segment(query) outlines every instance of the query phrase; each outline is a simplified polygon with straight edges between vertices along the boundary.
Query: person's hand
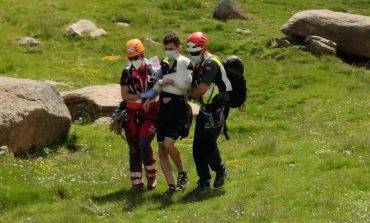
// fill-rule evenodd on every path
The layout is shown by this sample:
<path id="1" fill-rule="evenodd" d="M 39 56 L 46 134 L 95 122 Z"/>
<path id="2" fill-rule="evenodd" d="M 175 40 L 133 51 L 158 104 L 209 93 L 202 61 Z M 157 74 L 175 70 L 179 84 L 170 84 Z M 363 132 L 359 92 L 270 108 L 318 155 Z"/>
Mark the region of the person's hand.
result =
<path id="1" fill-rule="evenodd" d="M 164 85 L 172 84 L 173 85 L 174 84 L 174 80 L 170 79 L 163 79 L 160 83 L 161 86 L 166 86 Z"/>
<path id="2" fill-rule="evenodd" d="M 144 112 L 147 112 L 145 113 L 149 112 L 150 108 L 150 100 L 146 100 L 143 105 L 142 107 Z"/>

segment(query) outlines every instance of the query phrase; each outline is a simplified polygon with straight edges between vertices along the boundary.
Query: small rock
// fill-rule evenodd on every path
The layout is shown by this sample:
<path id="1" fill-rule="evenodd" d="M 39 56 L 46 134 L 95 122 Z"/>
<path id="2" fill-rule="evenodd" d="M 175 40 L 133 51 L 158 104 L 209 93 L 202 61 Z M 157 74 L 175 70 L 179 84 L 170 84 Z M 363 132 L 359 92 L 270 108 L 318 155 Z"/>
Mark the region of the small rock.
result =
<path id="1" fill-rule="evenodd" d="M 5 153 L 9 152 L 9 148 L 6 146 L 1 146 L 0 149 L 0 155 L 4 155 Z"/>
<path id="2" fill-rule="evenodd" d="M 237 18 L 240 19 L 248 20 L 251 18 L 243 12 L 236 3 L 236 1 L 234 0 L 220 0 L 216 6 L 213 13 L 213 17 L 220 20 L 225 20 Z"/>
<path id="3" fill-rule="evenodd" d="M 86 32 L 90 33 L 98 29 L 96 25 L 92 22 L 89 20 L 81 20 L 68 26 L 67 30 L 67 34 L 73 35 L 82 36 L 82 34 Z"/>
<path id="4" fill-rule="evenodd" d="M 102 117 L 94 121 L 94 124 L 97 125 L 109 125 L 111 122 L 112 118 L 110 117 Z"/>
<path id="5" fill-rule="evenodd" d="M 243 29 L 237 28 L 236 31 L 238 34 L 249 35 L 251 34 L 251 31 L 248 29 Z"/>
<path id="6" fill-rule="evenodd" d="M 25 37 L 18 40 L 18 45 L 21 46 L 37 46 L 41 44 L 34 38 L 32 37 Z"/>
<path id="7" fill-rule="evenodd" d="M 90 35 L 92 38 L 96 38 L 104 35 L 107 35 L 107 33 L 104 29 L 100 28 L 95 30 L 91 32 L 90 31 Z"/>
<path id="8" fill-rule="evenodd" d="M 324 43 L 324 44 L 334 48 L 338 47 L 336 46 L 338 45 L 334 42 L 327 39 L 323 38 L 319 36 L 309 36 L 305 38 L 305 42 L 308 43 L 311 41 L 318 41 Z"/>
<path id="9" fill-rule="evenodd" d="M 124 28 L 130 27 L 130 24 L 123 22 L 117 22 L 116 24 L 121 27 L 126 27 Z"/>
<path id="10" fill-rule="evenodd" d="M 293 45 L 287 38 L 275 38 L 267 42 L 267 47 L 272 48 L 278 48 L 289 47 Z"/>
<path id="11" fill-rule="evenodd" d="M 334 42 L 318 36 L 309 36 L 305 39 L 306 45 L 306 49 L 311 52 L 315 54 L 322 55 L 336 55 L 337 53 L 337 44 Z"/>

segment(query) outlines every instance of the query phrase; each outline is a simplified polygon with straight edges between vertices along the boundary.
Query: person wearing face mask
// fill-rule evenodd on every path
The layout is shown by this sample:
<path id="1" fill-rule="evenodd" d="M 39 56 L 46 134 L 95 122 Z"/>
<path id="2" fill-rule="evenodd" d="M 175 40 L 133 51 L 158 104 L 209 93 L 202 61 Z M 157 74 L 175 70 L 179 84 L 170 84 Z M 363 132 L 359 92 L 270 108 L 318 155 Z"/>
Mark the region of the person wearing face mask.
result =
<path id="1" fill-rule="evenodd" d="M 166 34 L 163 41 L 166 57 L 161 63 L 163 79 L 158 81 L 153 90 L 146 93 L 141 94 L 141 98 L 152 97 L 160 93 L 160 112 L 159 119 L 157 123 L 157 140 L 159 144 L 159 154 L 161 166 L 168 185 L 167 193 L 172 193 L 178 190 L 184 190 L 188 182 L 187 172 L 184 169 L 179 150 L 175 146 L 175 141 L 181 137 L 186 137 L 185 130 L 189 116 L 189 106 L 185 96 L 191 87 L 192 79 L 191 75 L 193 67 L 190 60 L 180 54 L 181 47 L 179 38 L 176 34 L 171 32 Z M 177 185 L 175 183 L 171 167 L 170 158 L 174 163 L 178 171 Z"/>
<path id="2" fill-rule="evenodd" d="M 159 101 L 151 100 L 148 107 L 145 109 L 143 108 L 144 100 L 139 98 L 140 93 L 145 93 L 155 85 L 157 78 L 157 74 L 152 68 L 149 61 L 144 58 L 144 47 L 142 43 L 139 39 L 132 39 L 127 42 L 125 54 L 129 61 L 122 73 L 120 82 L 122 99 L 125 105 L 125 116 L 123 122 L 123 128 L 129 145 L 130 165 L 130 174 L 133 189 L 144 190 L 144 184 L 142 178 L 142 168 L 143 164 L 146 172 L 147 184 L 147 189 L 152 189 L 156 187 L 156 174 L 157 172 L 151 143 L 156 133 L 156 129 L 155 124 L 158 118 L 159 106 Z"/>
<path id="3" fill-rule="evenodd" d="M 187 37 L 187 50 L 190 54 L 195 65 L 193 73 L 193 86 L 188 96 L 193 99 L 199 99 L 201 106 L 199 115 L 197 116 L 193 144 L 193 157 L 195 162 L 197 173 L 199 177 L 197 189 L 203 190 L 209 188 L 211 179 L 210 168 L 217 173 L 213 186 L 216 188 L 223 187 L 226 175 L 226 168 L 222 160 L 217 143 L 218 136 L 222 133 L 225 121 L 225 115 L 227 110 L 228 96 L 228 92 L 232 92 L 232 86 L 230 81 L 227 77 L 226 71 L 219 58 L 207 51 L 208 38 L 203 32 L 195 32 Z"/>

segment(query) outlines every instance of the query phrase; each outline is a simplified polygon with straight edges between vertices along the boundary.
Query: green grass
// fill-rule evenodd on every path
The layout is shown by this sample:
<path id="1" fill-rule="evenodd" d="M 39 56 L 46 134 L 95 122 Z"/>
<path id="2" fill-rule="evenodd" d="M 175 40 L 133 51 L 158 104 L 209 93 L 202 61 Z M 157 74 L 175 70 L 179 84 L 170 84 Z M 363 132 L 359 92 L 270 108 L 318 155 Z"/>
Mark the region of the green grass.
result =
<path id="1" fill-rule="evenodd" d="M 188 190 L 176 194 L 170 200 L 162 196 L 166 188 L 163 176 L 159 175 L 159 187 L 154 191 L 137 194 L 129 193 L 130 183 L 128 173 L 128 148 L 122 139 L 110 133 L 106 127 L 74 124 L 67 143 L 59 148 L 44 148 L 39 158 L 16 158 L 10 155 L 0 158 L 0 222 L 225 222 L 369 222 L 370 192 L 370 102 L 370 70 L 351 66 L 334 57 L 317 57 L 296 48 L 278 49 L 266 49 L 265 44 L 268 39 L 281 36 L 279 29 L 290 16 L 301 10 L 323 8 L 370 15 L 370 3 L 366 0 L 339 1 L 333 0 L 295 1 L 291 0 L 239 1 L 245 11 L 249 12 L 253 17 L 251 21 L 232 20 L 224 23 L 211 19 L 214 1 L 186 0 L 167 1 L 163 0 L 150 1 L 118 0 L 105 1 L 15 0 L 0 0 L 0 74 L 4 76 L 61 81 L 71 85 L 62 89 L 72 89 L 94 84 L 117 83 L 125 61 L 122 57 L 118 62 L 104 62 L 101 58 L 107 55 L 122 55 L 124 42 L 133 37 L 145 38 L 150 37 L 159 42 L 166 31 L 174 30 L 184 39 L 190 32 L 200 30 L 206 32 L 210 40 L 210 50 L 221 56 L 237 54 L 245 61 L 250 95 L 245 112 L 232 111 L 229 123 L 231 141 L 220 138 L 219 143 L 229 171 L 229 177 L 224 190 L 212 190 L 203 194 L 192 194 L 197 179 L 191 153 L 192 137 L 178 143 L 192 182 Z M 99 39 L 83 38 L 68 38 L 63 35 L 65 26 L 79 19 L 90 19 L 107 31 L 108 35 Z M 37 49 L 17 47 L 14 39 L 24 36 L 35 36 L 43 45 Z M 148 56 L 163 55 L 162 47 L 144 40 Z M 248 36 L 236 34 L 235 28 L 249 28 L 253 33 Z M 115 25 L 115 21 L 129 21 L 132 27 L 122 28 Z"/>

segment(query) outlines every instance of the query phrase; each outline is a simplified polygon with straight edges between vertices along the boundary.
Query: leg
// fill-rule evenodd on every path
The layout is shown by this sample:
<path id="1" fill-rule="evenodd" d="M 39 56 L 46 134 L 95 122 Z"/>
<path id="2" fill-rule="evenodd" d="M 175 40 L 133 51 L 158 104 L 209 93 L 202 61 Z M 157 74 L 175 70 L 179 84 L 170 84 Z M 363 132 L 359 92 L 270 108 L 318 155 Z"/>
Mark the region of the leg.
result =
<path id="1" fill-rule="evenodd" d="M 166 151 L 171 157 L 172 160 L 176 166 L 179 173 L 184 172 L 183 164 L 181 158 L 180 152 L 179 151 L 175 146 L 175 141 L 170 138 L 168 138 L 166 137 L 163 144 Z"/>
<path id="2" fill-rule="evenodd" d="M 154 137 L 156 130 L 155 132 L 154 122 L 150 120 L 143 120 L 142 124 L 140 125 L 139 140 L 138 145 L 139 149 L 141 152 L 142 158 L 146 172 L 146 175 L 148 183 L 148 188 L 151 189 L 155 188 L 156 184 L 156 179 L 157 171 L 155 163 L 157 161 L 154 159 L 153 150 L 151 146 L 151 143 Z"/>
<path id="3" fill-rule="evenodd" d="M 137 124 L 133 123 L 127 123 L 127 124 L 125 128 L 125 134 L 128 141 L 130 151 L 129 152 L 130 157 L 129 161 L 130 165 L 130 174 L 133 188 L 134 187 L 141 187 L 143 186 L 142 177 L 142 167 L 141 154 L 139 149 L 138 148 L 138 139 L 139 127 Z"/>
<path id="4" fill-rule="evenodd" d="M 221 108 L 218 112 L 213 113 L 213 120 L 216 120 L 216 126 L 209 128 L 207 132 L 208 143 L 209 153 L 208 155 L 209 159 L 209 166 L 210 166 L 212 170 L 216 172 L 216 177 L 214 182 L 214 186 L 215 188 L 223 186 L 226 176 L 226 168 L 221 158 L 220 152 L 217 144 L 217 140 L 222 130 L 222 125 L 217 125 L 217 123 L 220 124 L 224 123 L 223 113 Z"/>
<path id="5" fill-rule="evenodd" d="M 174 140 L 168 137 L 166 137 L 163 144 L 165 151 L 170 155 L 172 160 L 175 164 L 177 168 L 178 172 L 177 185 L 176 185 L 179 190 L 185 190 L 188 183 L 188 177 L 186 171 L 184 171 L 183 164 L 181 158 L 180 153 L 174 144 Z M 171 176 L 172 178 L 172 174 L 171 172 Z"/>
<path id="6" fill-rule="evenodd" d="M 211 177 L 209 168 L 208 164 L 207 153 L 207 147 L 206 149 L 207 144 L 204 131 L 205 125 L 207 121 L 207 117 L 205 117 L 204 113 L 202 112 L 201 111 L 197 118 L 196 123 L 194 136 L 193 147 L 193 156 L 196 167 L 197 173 L 199 177 L 199 178 L 198 184 L 209 184 Z"/>
<path id="7" fill-rule="evenodd" d="M 166 180 L 168 185 L 174 185 L 175 183 L 172 172 L 171 163 L 169 157 L 169 155 L 167 151 L 164 147 L 163 142 L 160 142 L 159 145 L 159 155 L 161 168 Z"/>
<path id="8" fill-rule="evenodd" d="M 224 166 L 217 143 L 217 140 L 220 134 L 221 130 L 220 126 L 219 128 L 211 129 L 207 137 L 208 139 L 208 143 L 207 147 L 209 148 L 208 158 L 209 156 L 209 165 L 212 170 L 216 172 L 219 172 L 223 170 L 224 168 Z"/>

